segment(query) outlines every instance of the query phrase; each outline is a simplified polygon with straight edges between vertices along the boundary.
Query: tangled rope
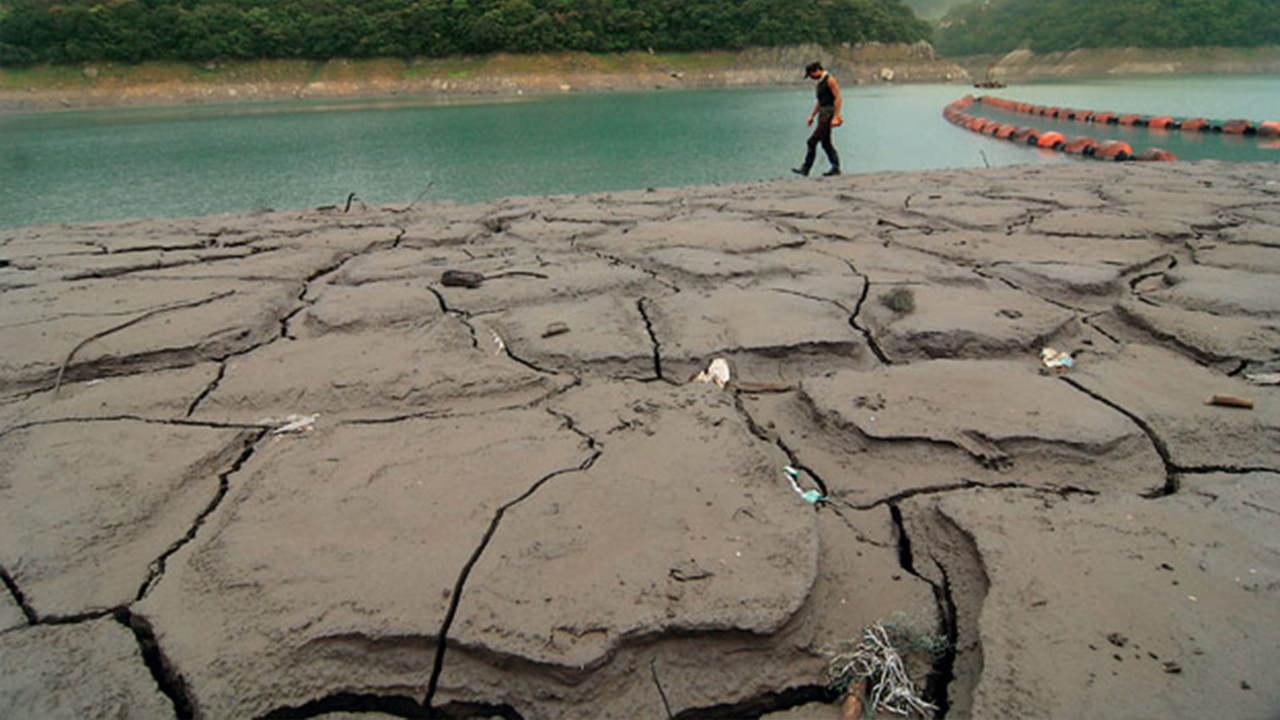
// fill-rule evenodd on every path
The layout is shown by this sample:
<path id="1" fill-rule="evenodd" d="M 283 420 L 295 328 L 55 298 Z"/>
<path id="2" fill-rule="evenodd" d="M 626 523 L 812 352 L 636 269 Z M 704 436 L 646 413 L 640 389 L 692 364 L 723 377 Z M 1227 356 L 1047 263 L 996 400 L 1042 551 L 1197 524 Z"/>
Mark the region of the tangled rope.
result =
<path id="1" fill-rule="evenodd" d="M 889 633 L 884 624 L 876 623 L 863 629 L 861 638 L 856 644 L 847 640 L 830 653 L 828 678 L 831 685 L 844 690 L 859 682 L 873 683 L 869 691 L 869 704 L 873 711 L 881 710 L 904 717 L 914 713 L 928 718 L 938 708 L 921 697 L 907 672 L 902 657 L 891 641 Z"/>

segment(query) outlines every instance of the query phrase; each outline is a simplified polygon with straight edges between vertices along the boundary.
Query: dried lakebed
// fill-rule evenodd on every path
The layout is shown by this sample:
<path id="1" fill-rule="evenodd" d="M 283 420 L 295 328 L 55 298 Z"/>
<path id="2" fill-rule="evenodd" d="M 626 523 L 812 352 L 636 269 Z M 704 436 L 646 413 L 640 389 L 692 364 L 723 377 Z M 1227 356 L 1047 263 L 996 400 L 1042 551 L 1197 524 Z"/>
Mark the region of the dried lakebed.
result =
<path id="1" fill-rule="evenodd" d="M 929 694 L 948 717 L 1271 717 L 1280 710 L 1280 389 L 1247 380 L 1280 369 L 1280 186 L 1274 165 L 1087 165 L 882 175 L 456 205 L 357 208 L 0 230 L 0 715 L 15 718 L 491 717 L 839 717 L 824 687 L 825 647 L 904 614 L 951 640 L 934 662 Z M 689 380 L 717 355 L 733 363 L 729 388 Z M 1059 376 L 1041 370 L 1043 347 L 1072 350 L 1077 365 Z M 787 464 L 830 502 L 810 506 L 782 474 Z M 441 284 L 446 269 L 485 275 L 476 289 Z M 1252 410 L 1204 405 L 1215 393 L 1253 399 Z"/>

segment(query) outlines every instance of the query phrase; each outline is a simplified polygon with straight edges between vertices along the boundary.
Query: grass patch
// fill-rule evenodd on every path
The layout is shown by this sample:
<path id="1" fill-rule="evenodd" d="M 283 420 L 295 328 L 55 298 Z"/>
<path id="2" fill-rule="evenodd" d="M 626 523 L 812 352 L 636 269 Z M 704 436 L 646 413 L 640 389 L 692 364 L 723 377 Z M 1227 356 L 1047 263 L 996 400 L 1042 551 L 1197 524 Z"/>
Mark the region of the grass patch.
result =
<path id="1" fill-rule="evenodd" d="M 898 314 L 908 314 L 914 311 L 915 305 L 914 292 L 908 288 L 900 287 L 878 297 L 880 304 Z"/>
<path id="2" fill-rule="evenodd" d="M 70 87 L 91 87 L 96 81 L 84 75 L 81 68 L 77 66 L 38 65 L 24 68 L 0 68 L 0 89 L 21 90 L 29 87 L 38 89 Z"/>

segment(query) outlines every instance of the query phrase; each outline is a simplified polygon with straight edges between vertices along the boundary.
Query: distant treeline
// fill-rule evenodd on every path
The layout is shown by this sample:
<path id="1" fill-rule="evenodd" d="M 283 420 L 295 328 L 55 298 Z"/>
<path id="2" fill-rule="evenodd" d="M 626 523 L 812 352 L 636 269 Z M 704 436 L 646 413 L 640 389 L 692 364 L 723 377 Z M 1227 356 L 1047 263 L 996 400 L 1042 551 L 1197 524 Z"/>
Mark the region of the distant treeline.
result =
<path id="1" fill-rule="evenodd" d="M 600 52 L 639 50 L 683 51 L 815 43 L 828 45 L 863 41 L 912 42 L 928 37 L 930 28 L 898 0 L 61 0 L 0 0 L 0 64 L 73 63 L 88 61 L 205 60 L 271 58 L 404 57 L 511 52 L 520 53 L 565 50 Z"/>
<path id="2" fill-rule="evenodd" d="M 980 0 L 950 10 L 934 34 L 936 47 L 942 53 L 949 56 L 1007 52 L 1024 46 L 1036 52 L 1067 51 L 1082 48 L 1121 47 L 1176 48 L 1207 46 L 1253 47 L 1280 43 L 1280 0 Z"/>

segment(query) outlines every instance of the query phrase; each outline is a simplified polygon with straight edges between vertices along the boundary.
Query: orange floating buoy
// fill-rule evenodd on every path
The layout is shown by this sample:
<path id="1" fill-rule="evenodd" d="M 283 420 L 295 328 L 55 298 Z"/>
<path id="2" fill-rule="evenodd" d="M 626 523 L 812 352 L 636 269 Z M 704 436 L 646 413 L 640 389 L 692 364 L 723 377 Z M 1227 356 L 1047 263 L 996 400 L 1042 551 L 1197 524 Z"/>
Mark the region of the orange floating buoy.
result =
<path id="1" fill-rule="evenodd" d="M 983 134 L 994 136 L 999 130 L 1003 128 L 1003 124 L 998 122 L 992 121 L 986 125 L 986 127 L 982 130 Z"/>
<path id="2" fill-rule="evenodd" d="M 1256 131 L 1251 122 L 1243 119 L 1235 119 L 1224 122 L 1222 126 L 1222 132 L 1230 134 L 1251 134 Z"/>
<path id="3" fill-rule="evenodd" d="M 1141 125 L 1141 116 L 1136 114 L 1126 114 L 1118 117 L 1115 121 L 1119 125 L 1124 126 Z"/>
<path id="4" fill-rule="evenodd" d="M 1211 128 L 1207 120 L 1200 118 L 1183 120 L 1180 124 L 1180 129 L 1184 131 L 1205 131 Z"/>
<path id="5" fill-rule="evenodd" d="M 1177 161 L 1177 157 L 1174 153 L 1158 148 L 1149 148 L 1137 155 L 1134 159 L 1139 161 L 1172 162 Z"/>
<path id="6" fill-rule="evenodd" d="M 1004 125 L 995 133 L 995 138 L 1007 140 L 1011 138 L 1014 134 L 1018 132 L 1019 128 L 1012 125 Z"/>
<path id="7" fill-rule="evenodd" d="M 1132 148 L 1129 144 L 1122 141 L 1111 141 L 1105 143 L 1098 147 L 1094 154 L 1098 157 L 1109 159 L 1122 160 L 1126 160 L 1133 157 L 1133 152 Z"/>
<path id="8" fill-rule="evenodd" d="M 1169 116 L 1156 116 L 1158 117 L 1153 117 L 1148 120 L 1148 127 L 1155 129 L 1163 129 L 1173 124 L 1173 118 Z"/>
<path id="9" fill-rule="evenodd" d="M 1044 114 L 1050 117 L 1058 117 L 1059 113 L 1061 112 L 1061 108 L 1055 106 L 1044 109 L 1046 110 Z"/>
<path id="10" fill-rule="evenodd" d="M 1266 121 L 1259 124 L 1258 129 L 1258 134 L 1265 136 L 1280 136 L 1280 122 L 1272 121 Z"/>
<path id="11" fill-rule="evenodd" d="M 1021 129 L 1014 134 L 1012 138 L 1014 142 L 1033 144 L 1037 142 L 1040 134 L 1037 129 L 1031 127 L 1027 127 Z"/>
<path id="12" fill-rule="evenodd" d="M 1100 124 L 1115 124 L 1117 117 L 1115 113 L 1110 112 L 1094 113 L 1093 120 L 1094 122 Z"/>
<path id="13" fill-rule="evenodd" d="M 1077 112 L 1074 119 L 1078 122 L 1093 122 L 1094 113 L 1091 111 L 1086 110 Z"/>
<path id="14" fill-rule="evenodd" d="M 1047 132 L 1039 136 L 1037 143 L 1038 147 L 1055 149 L 1066 144 L 1066 137 L 1061 132 Z"/>
<path id="15" fill-rule="evenodd" d="M 991 121 L 980 118 L 975 118 L 968 125 L 969 129 L 975 132 L 982 132 L 982 129 Z"/>
<path id="16" fill-rule="evenodd" d="M 1084 137 L 1079 137 L 1068 143 L 1062 148 L 1064 152 L 1071 154 L 1080 155 L 1092 154 L 1092 151 L 1099 147 L 1098 141 L 1092 138 Z"/>

